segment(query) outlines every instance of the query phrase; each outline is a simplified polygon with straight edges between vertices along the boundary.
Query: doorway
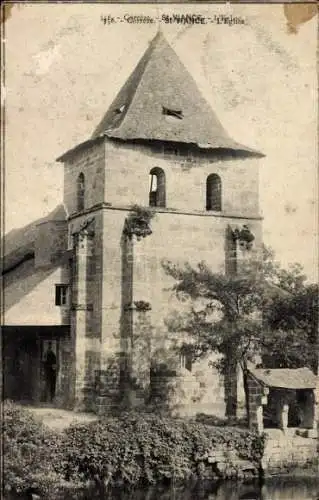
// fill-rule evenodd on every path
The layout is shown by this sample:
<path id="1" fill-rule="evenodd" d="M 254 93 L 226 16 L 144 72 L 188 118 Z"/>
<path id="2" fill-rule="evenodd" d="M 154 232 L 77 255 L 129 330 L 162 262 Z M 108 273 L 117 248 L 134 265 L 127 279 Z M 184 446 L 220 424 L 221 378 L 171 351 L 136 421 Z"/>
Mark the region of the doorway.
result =
<path id="1" fill-rule="evenodd" d="M 59 360 L 59 356 L 58 341 L 55 339 L 41 339 L 40 346 L 41 363 L 40 364 L 40 401 L 46 403 L 52 403 L 56 395 Z M 47 385 L 52 385 L 52 381 L 50 381 L 50 375 L 48 379 L 47 366 L 47 357 L 49 350 L 52 354 L 51 353 L 51 357 L 55 358 L 55 367 L 54 372 L 55 380 L 53 384 L 54 386 L 53 390 Z"/>
<path id="2" fill-rule="evenodd" d="M 37 338 L 31 337 L 24 337 L 17 339 L 4 339 L 3 345 L 4 351 L 4 395 L 5 399 L 10 399 L 14 401 L 27 402 L 32 402 L 37 400 L 37 388 L 39 376 L 39 348 Z"/>

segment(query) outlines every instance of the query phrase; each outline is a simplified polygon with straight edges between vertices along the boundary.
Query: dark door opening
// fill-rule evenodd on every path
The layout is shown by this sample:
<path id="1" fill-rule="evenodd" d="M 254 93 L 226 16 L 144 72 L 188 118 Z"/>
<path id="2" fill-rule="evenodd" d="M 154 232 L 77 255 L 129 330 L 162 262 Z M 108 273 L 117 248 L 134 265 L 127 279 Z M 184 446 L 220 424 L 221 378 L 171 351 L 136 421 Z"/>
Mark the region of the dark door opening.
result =
<path id="1" fill-rule="evenodd" d="M 17 338 L 15 339 L 5 340 L 4 345 L 4 398 L 22 402 L 31 402 L 37 400 L 37 383 L 39 376 L 39 352 L 37 338 Z"/>
<path id="2" fill-rule="evenodd" d="M 41 341 L 41 374 L 40 381 L 41 379 L 40 399 L 42 402 L 51 403 L 55 400 L 57 384 L 58 366 L 58 342 L 55 340 L 46 339 Z"/>

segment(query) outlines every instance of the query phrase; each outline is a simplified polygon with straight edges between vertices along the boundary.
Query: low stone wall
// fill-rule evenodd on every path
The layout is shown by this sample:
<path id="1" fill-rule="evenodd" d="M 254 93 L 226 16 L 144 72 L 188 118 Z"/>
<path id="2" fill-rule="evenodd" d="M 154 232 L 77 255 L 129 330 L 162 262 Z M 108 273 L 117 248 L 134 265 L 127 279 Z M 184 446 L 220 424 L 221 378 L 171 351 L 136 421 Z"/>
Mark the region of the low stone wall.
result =
<path id="1" fill-rule="evenodd" d="M 243 479 L 257 477 L 260 471 L 259 463 L 241 458 L 236 450 L 229 446 L 221 444 L 210 450 L 206 455 L 201 458 L 202 473 L 205 479 L 209 479 L 211 480 L 219 478 L 226 479 Z"/>
<path id="2" fill-rule="evenodd" d="M 295 467 L 305 468 L 313 463 L 318 457 L 318 439 L 311 437 L 292 436 L 286 435 L 281 430 L 271 430 L 267 435 L 264 453 L 262 460 L 262 467 L 265 473 L 268 474 L 281 473 L 290 470 Z"/>

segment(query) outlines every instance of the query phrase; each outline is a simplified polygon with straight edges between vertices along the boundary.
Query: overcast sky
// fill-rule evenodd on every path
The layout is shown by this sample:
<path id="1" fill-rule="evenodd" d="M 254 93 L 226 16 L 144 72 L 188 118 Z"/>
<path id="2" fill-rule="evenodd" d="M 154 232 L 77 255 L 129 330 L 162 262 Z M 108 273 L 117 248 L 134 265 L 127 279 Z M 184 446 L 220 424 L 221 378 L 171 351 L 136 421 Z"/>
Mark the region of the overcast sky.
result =
<path id="1" fill-rule="evenodd" d="M 298 34 L 288 34 L 282 5 L 173 5 L 29 4 L 15 6 L 6 25 L 6 109 L 5 231 L 20 227 L 46 214 L 62 202 L 63 170 L 55 159 L 69 148 L 87 139 L 157 31 L 157 24 L 133 24 L 117 22 L 109 26 L 101 23 L 101 16 L 146 15 L 157 17 L 167 13 L 197 13 L 212 17 L 219 14 L 231 14 L 245 19 L 245 25 L 195 25 L 190 27 L 161 24 L 162 31 L 194 78 L 229 134 L 237 141 L 262 152 L 267 156 L 260 160 L 260 195 L 264 224 L 264 242 L 275 249 L 277 257 L 285 267 L 290 262 L 300 261 L 312 281 L 317 277 L 317 134 L 316 17 L 300 27 Z"/>

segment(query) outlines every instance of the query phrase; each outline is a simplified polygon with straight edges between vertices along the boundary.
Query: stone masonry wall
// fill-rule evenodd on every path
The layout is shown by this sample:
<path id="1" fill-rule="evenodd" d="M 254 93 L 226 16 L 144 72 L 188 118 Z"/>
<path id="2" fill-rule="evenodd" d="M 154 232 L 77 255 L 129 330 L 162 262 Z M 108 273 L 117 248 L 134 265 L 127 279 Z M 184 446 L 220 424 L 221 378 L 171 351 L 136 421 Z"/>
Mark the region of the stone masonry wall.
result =
<path id="1" fill-rule="evenodd" d="M 159 167 L 164 170 L 166 179 L 166 207 L 181 211 L 206 211 L 206 179 L 209 174 L 216 173 L 221 177 L 222 185 L 222 209 L 224 213 L 236 215 L 259 216 L 259 159 L 245 158 L 227 158 L 218 156 L 214 153 L 208 153 L 204 156 L 192 154 L 185 162 L 185 157 L 165 154 L 146 146 L 127 144 L 122 142 L 106 141 L 105 146 L 106 178 L 105 183 L 105 201 L 114 205 L 128 206 L 135 203 L 148 206 L 149 200 L 149 172 L 154 167 Z"/>
<path id="2" fill-rule="evenodd" d="M 185 214 L 157 212 L 154 218 L 151 222 L 152 234 L 136 243 L 134 255 L 135 263 L 135 273 L 133 277 L 133 291 L 134 301 L 142 300 L 150 303 L 151 309 L 149 316 L 152 327 L 151 336 L 152 353 L 161 350 L 165 352 L 169 345 L 174 346 L 179 337 L 173 332 L 169 332 L 166 322 L 172 316 L 181 311 L 184 306 L 174 295 L 171 288 L 175 282 L 164 271 L 162 264 L 166 259 L 181 264 L 187 261 L 195 265 L 201 260 L 206 261 L 211 268 L 218 272 L 223 272 L 225 264 L 225 255 L 224 251 L 226 228 L 232 219 L 211 218 L 193 214 Z M 102 331 L 102 356 L 106 358 L 121 349 L 122 308 L 125 304 L 125 292 L 131 283 L 123 283 L 123 257 L 120 253 L 123 228 L 128 211 L 104 207 L 104 218 L 103 274 Z M 222 398 L 219 404 L 223 405 L 223 396 L 217 395 Z M 256 236 L 259 228 L 256 220 Z"/>
<path id="3" fill-rule="evenodd" d="M 72 367 L 72 343 L 71 339 L 68 335 L 67 337 L 59 339 L 59 366 L 60 368 L 58 374 L 57 386 L 55 403 L 58 407 L 65 408 L 72 408 Z"/>
<path id="4" fill-rule="evenodd" d="M 234 479 L 244 479 L 254 477 L 258 477 L 259 471 L 259 463 L 241 458 L 236 450 L 231 446 L 224 445 L 220 443 L 206 453 L 204 457 L 205 461 L 204 463 L 203 461 L 204 475 L 207 479 L 225 478 Z"/>
<path id="5" fill-rule="evenodd" d="M 93 207 L 95 205 L 104 201 L 105 164 L 104 143 L 98 142 L 89 147 L 82 149 L 73 155 L 73 157 L 67 160 L 64 165 L 64 204 L 68 215 L 74 214 L 77 210 L 77 179 L 80 173 L 83 173 L 85 177 L 85 209 Z"/>
<path id="6" fill-rule="evenodd" d="M 116 391 L 112 381 L 118 381 L 122 354 L 125 350 L 123 313 L 125 290 L 130 284 L 123 279 L 123 228 L 130 206 L 135 203 L 148 207 L 149 185 L 149 170 L 155 166 L 163 168 L 166 175 L 167 208 L 155 209 L 156 214 L 151 223 L 153 233 L 138 243 L 135 255 L 136 272 L 133 278 L 133 290 L 134 300 L 146 300 L 151 306 L 149 317 L 152 327 L 152 349 L 166 348 L 171 341 L 175 342 L 176 335 L 167 331 L 166 319 L 182 306 L 169 289 L 174 282 L 163 271 L 162 262 L 167 259 L 180 263 L 187 261 L 194 265 L 203 260 L 217 272 L 225 272 L 225 242 L 228 226 L 248 224 L 255 236 L 255 248 L 259 249 L 261 242 L 261 222 L 259 218 L 258 195 L 258 160 L 209 158 L 194 157 L 188 163 L 182 159 L 157 153 L 145 147 L 105 141 L 76 153 L 73 159 L 67 161 L 65 173 L 65 203 L 68 213 L 72 214 L 76 208 L 76 178 L 82 170 L 86 179 L 86 191 L 85 212 L 71 219 L 69 223 L 69 236 L 88 218 L 94 217 L 95 223 L 95 264 L 94 279 L 88 284 L 93 304 L 91 315 L 92 334 L 86 333 L 84 337 L 92 337 L 87 347 L 81 346 L 81 371 L 91 369 L 106 371 L 115 370 L 114 376 L 110 377 L 110 396 Z M 214 171 L 221 176 L 223 185 L 223 213 L 206 213 L 206 177 Z M 100 360 L 93 361 L 93 352 L 100 352 Z M 136 271 L 145 279 L 137 279 Z M 79 347 L 84 340 L 77 339 Z M 91 351 L 90 355 L 85 355 L 85 351 Z"/>
<path id="7" fill-rule="evenodd" d="M 74 263 L 71 314 L 71 332 L 74 348 L 74 360 L 75 402 L 78 409 L 95 409 L 95 391 L 95 373 L 100 367 L 101 335 L 101 298 L 102 275 L 101 251 L 102 243 L 101 216 L 94 216 L 83 215 L 69 221 L 70 243 L 75 237 Z"/>
<path id="8" fill-rule="evenodd" d="M 318 459 L 318 438 L 285 435 L 280 429 L 271 429 L 266 435 L 265 449 L 262 461 L 262 466 L 264 471 L 269 474 L 283 472 L 286 470 L 290 470 L 294 467 L 299 467 L 304 468 Z"/>
<path id="9" fill-rule="evenodd" d="M 259 382 L 255 378 L 248 374 L 247 379 L 249 399 L 249 426 L 251 430 L 257 431 L 261 430 L 260 421 L 260 408 L 262 408 L 262 400 L 263 390 Z"/>

